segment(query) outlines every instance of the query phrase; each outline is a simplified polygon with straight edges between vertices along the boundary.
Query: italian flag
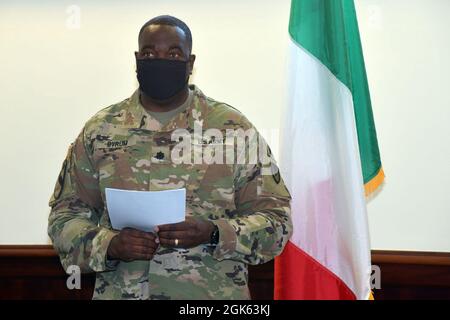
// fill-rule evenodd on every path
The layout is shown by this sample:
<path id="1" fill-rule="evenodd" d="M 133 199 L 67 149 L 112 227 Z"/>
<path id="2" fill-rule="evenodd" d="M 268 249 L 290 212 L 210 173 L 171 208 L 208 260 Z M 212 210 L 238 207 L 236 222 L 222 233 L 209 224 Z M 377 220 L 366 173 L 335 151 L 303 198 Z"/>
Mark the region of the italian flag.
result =
<path id="1" fill-rule="evenodd" d="M 378 147 L 356 14 L 353 0 L 292 0 L 289 27 L 290 41 L 289 82 L 289 100 L 284 127 L 280 167 L 292 196 L 292 216 L 294 227 L 293 235 L 282 254 L 275 261 L 275 299 L 370 299 L 371 258 L 370 243 L 365 197 L 374 191 L 382 182 L 384 178 Z"/>

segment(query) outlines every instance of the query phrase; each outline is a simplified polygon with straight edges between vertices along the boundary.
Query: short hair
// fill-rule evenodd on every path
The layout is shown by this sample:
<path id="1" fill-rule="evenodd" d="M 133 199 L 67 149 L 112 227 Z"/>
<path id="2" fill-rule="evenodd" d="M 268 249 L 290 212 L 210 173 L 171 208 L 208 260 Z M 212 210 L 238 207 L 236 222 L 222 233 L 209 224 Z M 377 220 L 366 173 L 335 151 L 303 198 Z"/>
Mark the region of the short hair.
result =
<path id="1" fill-rule="evenodd" d="M 185 23 L 181 20 L 175 17 L 168 15 L 162 15 L 153 18 L 146 22 L 141 28 L 139 32 L 138 38 L 139 40 L 143 32 L 148 26 L 153 25 L 164 25 L 178 27 L 183 31 L 185 35 L 188 42 L 188 46 L 191 53 L 192 49 L 192 35 L 190 30 L 186 23 Z"/>

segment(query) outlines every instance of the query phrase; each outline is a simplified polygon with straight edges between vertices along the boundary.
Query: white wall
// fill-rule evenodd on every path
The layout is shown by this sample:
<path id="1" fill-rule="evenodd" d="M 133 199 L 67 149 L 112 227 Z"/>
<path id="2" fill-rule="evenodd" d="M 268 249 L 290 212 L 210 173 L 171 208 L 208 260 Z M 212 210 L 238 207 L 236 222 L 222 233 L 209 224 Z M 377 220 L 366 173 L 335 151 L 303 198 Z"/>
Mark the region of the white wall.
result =
<path id="1" fill-rule="evenodd" d="M 197 63 L 193 81 L 209 96 L 230 103 L 245 113 L 259 129 L 268 134 L 279 130 L 285 94 L 285 69 L 289 0 L 206 1 L 159 0 L 135 1 L 41 1 L 37 4 L 30 0 L 19 3 L 4 0 L 0 5 L 0 109 L 3 121 L 0 127 L 1 144 L 0 171 L 0 244 L 34 244 L 47 243 L 46 229 L 48 210 L 47 204 L 68 145 L 76 136 L 87 119 L 100 109 L 128 97 L 136 87 L 133 51 L 137 49 L 137 33 L 143 22 L 156 15 L 170 13 L 186 21 L 192 30 Z M 450 101 L 447 93 L 450 83 L 448 79 L 450 48 L 447 32 L 450 28 L 450 0 L 356 0 L 383 163 L 388 177 L 384 190 L 369 204 L 372 244 L 375 249 L 392 249 L 450 251 L 450 206 L 446 198 L 446 187 L 450 185 L 450 130 L 446 123 L 450 118 Z M 80 29 L 73 29 L 75 10 L 70 5 L 81 10 Z M 277 134 L 267 136 L 276 154 L 278 153 Z"/>
<path id="2" fill-rule="evenodd" d="M 372 99 L 383 163 L 387 176 L 386 186 L 374 200 L 370 202 L 368 207 L 373 248 L 450 251 L 450 204 L 449 200 L 450 172 L 450 97 L 448 93 L 450 86 L 449 74 L 450 70 L 450 38 L 448 34 L 450 27 L 450 0 L 367 0 L 357 1 L 360 26 Z"/>

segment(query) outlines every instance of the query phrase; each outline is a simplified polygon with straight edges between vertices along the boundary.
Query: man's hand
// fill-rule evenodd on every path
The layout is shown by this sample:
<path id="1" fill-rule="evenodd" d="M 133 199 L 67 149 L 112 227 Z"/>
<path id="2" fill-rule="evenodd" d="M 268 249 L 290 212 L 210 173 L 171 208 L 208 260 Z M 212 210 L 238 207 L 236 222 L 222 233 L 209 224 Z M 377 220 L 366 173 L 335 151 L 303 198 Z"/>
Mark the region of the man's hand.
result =
<path id="1" fill-rule="evenodd" d="M 201 244 L 209 243 L 211 234 L 214 229 L 214 224 L 207 220 L 199 218 L 187 217 L 185 221 L 183 222 L 172 224 L 161 225 L 157 227 L 158 237 L 159 235 L 160 244 L 166 247 L 192 248 Z"/>
<path id="2" fill-rule="evenodd" d="M 151 260 L 158 247 L 158 242 L 157 238 L 153 233 L 145 232 L 130 228 L 122 229 L 119 234 L 112 239 L 108 248 L 107 253 L 109 259 L 117 259 L 128 262 L 135 260 Z"/>

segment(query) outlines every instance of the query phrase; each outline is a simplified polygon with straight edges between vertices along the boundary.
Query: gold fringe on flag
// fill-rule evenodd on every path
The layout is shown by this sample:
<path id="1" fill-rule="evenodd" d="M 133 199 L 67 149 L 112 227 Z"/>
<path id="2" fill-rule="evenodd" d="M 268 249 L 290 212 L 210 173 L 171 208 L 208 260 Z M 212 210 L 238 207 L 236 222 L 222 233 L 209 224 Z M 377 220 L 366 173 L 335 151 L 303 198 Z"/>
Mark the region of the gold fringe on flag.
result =
<path id="1" fill-rule="evenodd" d="M 385 176 L 384 172 L 382 167 L 381 167 L 377 174 L 377 175 L 364 185 L 366 198 L 367 197 L 368 197 L 374 193 L 382 184 L 384 182 Z M 375 300 L 373 291 L 371 291 L 368 300 L 372 301 Z"/>
<path id="2" fill-rule="evenodd" d="M 385 175 L 382 167 L 381 167 L 377 174 L 377 175 L 364 185 L 366 198 L 367 197 L 370 196 L 372 193 L 376 191 L 378 187 L 382 184 L 385 178 Z"/>

